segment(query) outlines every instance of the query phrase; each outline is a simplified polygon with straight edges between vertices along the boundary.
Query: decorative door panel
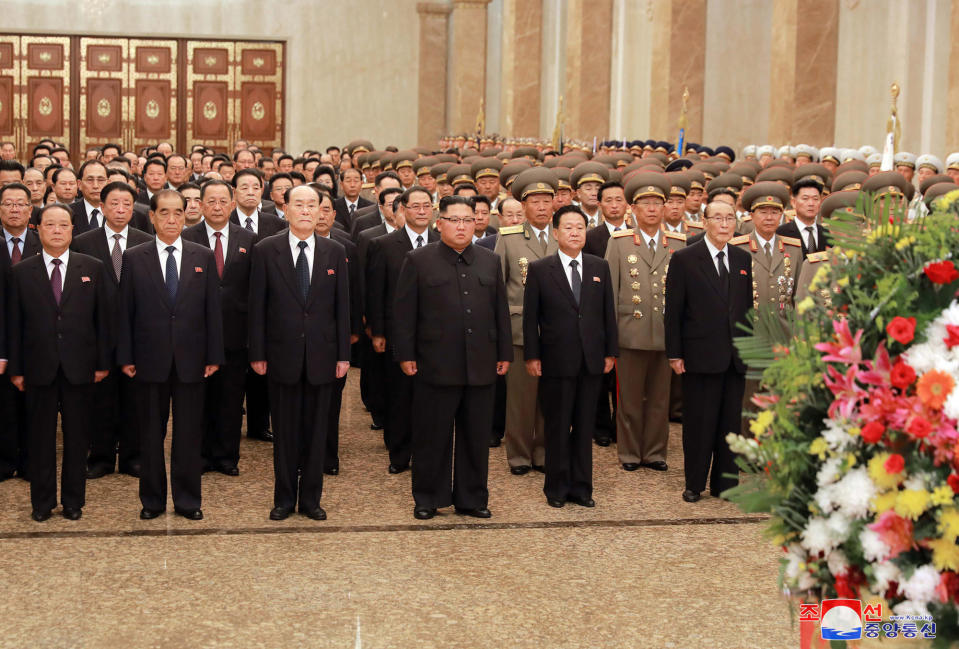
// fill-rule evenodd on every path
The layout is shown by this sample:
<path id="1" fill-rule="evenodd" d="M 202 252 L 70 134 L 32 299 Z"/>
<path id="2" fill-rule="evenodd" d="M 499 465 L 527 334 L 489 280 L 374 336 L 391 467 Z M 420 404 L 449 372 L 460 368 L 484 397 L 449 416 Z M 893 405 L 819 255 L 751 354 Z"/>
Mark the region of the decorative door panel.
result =
<path id="1" fill-rule="evenodd" d="M 19 101 L 20 73 L 20 36 L 0 36 L 0 140 L 13 140 L 18 151 L 22 151 L 21 132 L 23 128 L 23 121 L 19 109 L 15 109 L 15 101 Z"/>
<path id="2" fill-rule="evenodd" d="M 237 107 L 239 132 L 237 137 L 253 141 L 267 152 L 282 145 L 283 135 L 284 47 L 282 43 L 261 43 L 237 42 L 236 47 L 237 64 L 236 69 Z"/>
<path id="3" fill-rule="evenodd" d="M 231 42 L 202 41 L 190 41 L 186 43 L 187 50 L 186 73 L 186 142 L 187 148 L 195 144 L 202 144 L 221 151 L 232 151 L 232 145 L 235 138 L 234 78 L 235 56 L 235 44 Z"/>
<path id="4" fill-rule="evenodd" d="M 84 151 L 89 147 L 102 145 L 108 142 L 120 144 L 128 149 L 129 113 L 129 102 L 126 91 L 128 84 L 128 39 L 81 38 L 79 48 L 79 142 L 80 150 Z"/>
<path id="5" fill-rule="evenodd" d="M 22 138 L 24 151 L 31 149 L 41 139 L 48 138 L 69 146 L 71 123 L 70 80 L 71 76 L 71 45 L 69 37 L 44 36 L 21 36 L 20 40 L 21 56 L 21 72 L 19 104 L 23 122 Z"/>
<path id="6" fill-rule="evenodd" d="M 177 40 L 151 40 L 131 39 L 129 43 L 130 51 L 130 71 L 129 84 L 131 91 L 130 104 L 131 124 L 131 135 L 130 150 L 136 150 L 143 146 L 169 140 L 177 150 L 178 127 L 177 67 L 178 45 Z"/>

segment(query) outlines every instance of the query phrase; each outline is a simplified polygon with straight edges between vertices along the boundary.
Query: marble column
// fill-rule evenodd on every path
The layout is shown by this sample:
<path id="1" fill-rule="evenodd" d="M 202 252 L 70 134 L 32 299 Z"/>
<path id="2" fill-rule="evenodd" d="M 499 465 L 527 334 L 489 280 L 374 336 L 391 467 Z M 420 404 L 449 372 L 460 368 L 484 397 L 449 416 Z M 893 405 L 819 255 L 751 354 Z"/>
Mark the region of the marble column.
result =
<path id="1" fill-rule="evenodd" d="M 686 141 L 702 142 L 706 40 L 706 0 L 654 0 L 652 4 L 653 42 L 650 94 L 650 137 L 675 142 L 678 138 L 679 122 L 682 108 L 684 88 L 688 90 Z"/>
<path id="2" fill-rule="evenodd" d="M 951 0 L 950 32 L 951 40 L 948 65 L 949 67 L 946 122 L 945 151 L 950 152 L 959 150 L 959 0 Z"/>
<path id="3" fill-rule="evenodd" d="M 452 6 L 441 2 L 421 2 L 416 5 L 419 18 L 418 112 L 417 141 L 420 146 L 435 147 L 439 139 L 446 132 L 447 102 L 447 71 L 446 66 L 448 43 L 448 19 Z"/>
<path id="4" fill-rule="evenodd" d="M 770 83 L 769 142 L 778 145 L 803 143 L 815 146 L 832 146 L 835 137 L 839 11 L 839 0 L 774 0 L 773 7 Z"/>
<path id="5" fill-rule="evenodd" d="M 503 0 L 501 95 L 500 132 L 505 135 L 517 137 L 535 137 L 539 136 L 540 114 L 540 86 L 543 8 L 542 0 Z"/>
<path id="6" fill-rule="evenodd" d="M 611 56 L 611 42 L 613 11 L 613 0 L 569 0 L 567 18 L 566 86 L 565 97 L 565 137 L 590 141 L 595 137 L 601 141 L 609 136 L 610 124 Z M 555 106 L 544 109 L 555 111 Z"/>
<path id="7" fill-rule="evenodd" d="M 452 0 L 452 30 L 449 77 L 451 86 L 448 116 L 448 130 L 455 133 L 474 133 L 477 118 L 482 100 L 485 96 L 486 76 L 487 10 L 489 0 Z"/>

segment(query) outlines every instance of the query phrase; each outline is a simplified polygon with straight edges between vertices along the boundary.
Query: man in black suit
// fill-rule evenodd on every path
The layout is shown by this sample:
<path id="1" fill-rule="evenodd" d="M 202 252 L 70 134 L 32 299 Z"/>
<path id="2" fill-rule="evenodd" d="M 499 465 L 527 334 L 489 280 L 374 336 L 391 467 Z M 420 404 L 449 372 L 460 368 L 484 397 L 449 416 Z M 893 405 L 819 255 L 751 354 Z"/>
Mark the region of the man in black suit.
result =
<path id="1" fill-rule="evenodd" d="M 611 371 L 618 355 L 618 333 L 609 266 L 604 259 L 582 252 L 586 239 L 588 219 L 578 206 L 568 205 L 553 214 L 553 235 L 560 245 L 557 253 L 532 262 L 528 268 L 523 310 L 524 352 L 527 372 L 540 379 L 539 396 L 544 417 L 546 458 L 544 490 L 549 506 L 562 508 L 567 501 L 586 507 L 596 506 L 592 496 L 592 438 L 603 375 Z"/>
<path id="2" fill-rule="evenodd" d="M 349 271 L 350 299 L 350 326 L 351 358 L 355 350 L 352 346 L 358 341 L 363 328 L 363 297 L 361 291 L 360 267 L 357 258 L 356 245 L 350 238 L 346 231 L 340 228 L 334 227 L 336 213 L 333 206 L 333 199 L 328 193 L 320 192 L 320 203 L 315 231 L 317 237 L 331 240 L 343 246 Z M 339 422 L 342 403 L 342 396 L 347 377 L 343 376 L 334 382 L 330 403 L 324 460 L 324 473 L 328 475 L 339 475 Z"/>
<path id="3" fill-rule="evenodd" d="M 137 202 L 147 206 L 151 206 L 152 196 L 161 190 L 169 188 L 167 181 L 167 166 L 165 160 L 159 156 L 148 158 L 141 170 L 143 185 L 139 193 Z"/>
<path id="4" fill-rule="evenodd" d="M 40 240 L 34 227 L 28 227 L 31 214 L 30 191 L 25 185 L 15 182 L 0 187 L 0 221 L 2 225 L 4 241 L 0 249 L 0 289 L 4 288 L 12 267 L 26 259 L 39 254 L 41 250 Z M 29 460 L 29 432 L 24 395 L 8 381 L 0 381 L 0 477 L 0 481 L 10 478 L 17 472 L 23 480 L 28 478 Z"/>
<path id="5" fill-rule="evenodd" d="M 348 168 L 341 171 L 339 175 L 341 187 L 344 195 L 335 199 L 334 204 L 336 219 L 344 228 L 346 232 L 350 232 L 355 212 L 363 208 L 376 205 L 371 201 L 359 195 L 362 188 L 362 175 L 358 169 Z"/>
<path id="6" fill-rule="evenodd" d="M 817 179 L 811 178 L 804 178 L 793 185 L 791 191 L 792 197 L 791 201 L 795 212 L 795 219 L 777 227 L 776 234 L 781 236 L 797 238 L 802 242 L 803 260 L 807 257 L 810 252 L 822 252 L 833 245 L 829 234 L 817 220 L 822 202 L 822 195 L 823 187 Z"/>
<path id="7" fill-rule="evenodd" d="M 491 204 L 489 199 L 481 193 L 471 197 L 472 204 L 476 220 L 472 243 L 477 243 L 484 238 L 494 235 L 498 235 L 498 230 L 489 225 L 490 220 Z"/>
<path id="8" fill-rule="evenodd" d="M 255 237 L 253 233 L 228 220 L 233 207 L 233 189 L 226 181 L 210 180 L 200 189 L 200 199 L 203 221 L 183 231 L 183 240 L 196 243 L 212 250 L 219 285 L 225 362 L 207 381 L 202 452 L 205 469 L 214 470 L 229 476 L 237 476 L 241 435 L 244 386 L 248 366 L 247 353 L 248 338 L 247 333 L 249 281 Z"/>
<path id="9" fill-rule="evenodd" d="M 213 253 L 206 247 L 182 239 L 185 204 L 183 197 L 173 190 L 160 190 L 151 198 L 151 218 L 157 233 L 155 240 L 127 249 L 123 256 L 121 275 L 117 359 L 123 373 L 137 381 L 137 413 L 141 420 L 141 472 L 139 493 L 142 506 L 140 517 L 145 520 L 155 518 L 166 510 L 167 494 L 164 443 L 171 397 L 174 411 L 171 468 L 171 484 L 175 512 L 190 520 L 202 520 L 201 497 L 203 411 L 205 382 L 224 362 L 223 330 L 217 271 Z"/>
<path id="10" fill-rule="evenodd" d="M 411 408 L 413 379 L 403 373 L 395 356 L 395 332 L 394 302 L 397 283 L 402 266 L 408 252 L 439 240 L 439 235 L 429 227 L 432 214 L 432 202 L 429 192 L 424 187 L 414 186 L 401 194 L 400 200 L 405 225 L 389 234 L 373 239 L 368 253 L 367 316 L 371 331 L 374 352 L 382 356 L 386 369 L 386 416 L 384 436 L 390 458 L 388 473 L 393 474 L 403 473 L 409 466 L 411 455 Z"/>
<path id="11" fill-rule="evenodd" d="M 739 431 L 746 368 L 733 345 L 733 337 L 739 335 L 738 324 L 746 322 L 746 314 L 752 306 L 752 259 L 750 253 L 728 244 L 736 227 L 735 207 L 717 201 L 707 205 L 705 216 L 705 237 L 697 243 L 679 250 L 672 255 L 666 280 L 665 309 L 665 333 L 666 353 L 673 371 L 683 376 L 683 442 L 686 488 L 682 495 L 686 502 L 698 502 L 705 487 L 708 472 L 710 494 L 715 496 L 738 483 L 737 477 L 725 477 L 738 471 L 725 438 L 728 433 Z"/>
<path id="12" fill-rule="evenodd" d="M 271 520 L 283 520 L 291 514 L 298 503 L 301 513 L 315 520 L 326 520 L 326 513 L 321 506 L 324 459 L 330 400 L 334 381 L 345 376 L 349 366 L 350 342 L 349 274 L 344 247 L 334 242 L 316 237 L 315 229 L 320 202 L 319 193 L 310 185 L 291 189 L 287 209 L 289 231 L 263 240 L 256 245 L 250 287 L 250 365 L 257 374 L 267 376 L 275 430 L 274 457 L 274 507 L 270 513 Z"/>
<path id="13" fill-rule="evenodd" d="M 380 195 L 386 188 L 401 188 L 401 183 L 398 175 L 391 170 L 377 174 L 374 185 L 374 193 L 377 203 L 373 205 L 362 208 L 355 213 L 350 232 L 353 239 L 357 240 L 360 232 L 380 224 L 387 220 L 382 208 L 384 201 Z"/>
<path id="14" fill-rule="evenodd" d="M 62 515 L 69 520 L 80 519 L 85 501 L 85 474 L 89 424 L 93 401 L 93 384 L 105 378 L 111 367 L 111 314 L 106 285 L 108 281 L 101 262 L 89 256 L 69 251 L 73 227 L 71 211 L 62 205 L 51 205 L 41 210 L 39 232 L 43 251 L 13 268 L 10 275 L 7 308 L 9 371 L 13 385 L 25 393 L 30 434 L 30 476 L 32 517 L 36 522 L 46 521 L 57 504 L 56 463 L 57 415 L 62 412 L 63 452 L 61 483 Z"/>
<path id="15" fill-rule="evenodd" d="M 104 218 L 102 214 L 100 192 L 107 183 L 107 171 L 105 166 L 97 160 L 87 160 L 80 168 L 78 172 L 79 199 L 70 206 L 73 213 L 74 235 L 79 235 L 89 230 L 98 228 L 103 225 Z"/>
<path id="16" fill-rule="evenodd" d="M 422 520 L 434 517 L 437 509 L 453 505 L 459 514 L 489 519 L 487 478 L 495 376 L 505 374 L 512 359 L 512 340 L 506 291 L 497 255 L 470 243 L 474 229 L 473 211 L 468 197 L 450 196 L 440 200 L 440 241 L 409 252 L 401 270 L 394 301 L 395 356 L 405 374 L 414 378 L 412 418 L 412 486 L 415 518 Z"/>
<path id="17" fill-rule="evenodd" d="M 139 420 L 136 414 L 136 398 L 133 379 L 123 374 L 116 365 L 112 365 L 110 374 L 94 387 L 94 411 L 90 433 L 90 452 L 87 461 L 87 479 L 95 479 L 114 472 L 118 464 L 120 471 L 134 477 L 140 477 Z M 151 236 L 134 228 L 130 224 L 137 193 L 125 182 L 111 182 L 102 189 L 99 204 L 102 209 L 104 226 L 85 232 L 72 240 L 71 250 L 96 258 L 104 265 L 107 291 L 111 312 L 115 318 L 118 311 L 117 297 L 122 267 L 122 256 L 125 249 L 154 240 Z M 111 360 L 115 355 L 115 338 L 111 348 Z"/>

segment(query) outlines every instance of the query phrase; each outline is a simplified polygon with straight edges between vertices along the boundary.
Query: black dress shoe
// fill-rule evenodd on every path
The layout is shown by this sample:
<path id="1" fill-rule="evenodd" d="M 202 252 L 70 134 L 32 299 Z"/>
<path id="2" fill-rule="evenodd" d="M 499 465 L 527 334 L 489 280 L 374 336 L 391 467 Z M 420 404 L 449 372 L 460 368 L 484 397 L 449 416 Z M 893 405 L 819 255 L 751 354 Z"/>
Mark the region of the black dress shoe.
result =
<path id="1" fill-rule="evenodd" d="M 668 471 L 668 464 L 664 461 L 655 461 L 651 462 L 641 463 L 640 466 L 651 469 L 657 471 Z"/>
<path id="2" fill-rule="evenodd" d="M 385 425 L 381 422 L 374 420 L 370 425 L 370 429 L 373 430 L 383 430 Z"/>
<path id="3" fill-rule="evenodd" d="M 211 472 L 215 470 L 215 467 L 213 463 L 209 462 L 205 462 L 202 468 L 202 473 L 207 473 Z"/>
<path id="4" fill-rule="evenodd" d="M 141 465 L 139 461 L 134 461 L 127 464 L 120 466 L 120 473 L 128 475 L 135 478 L 139 478 L 141 473 Z"/>
<path id="5" fill-rule="evenodd" d="M 622 466 L 624 470 L 629 471 L 636 471 L 640 467 L 640 463 L 623 463 Z"/>
<path id="6" fill-rule="evenodd" d="M 239 471 L 237 467 L 231 464 L 225 463 L 221 463 L 216 467 L 216 471 L 224 475 L 235 477 L 239 475 Z"/>
<path id="7" fill-rule="evenodd" d="M 473 509 L 459 508 L 455 508 L 455 512 L 459 515 L 468 516 L 478 518 L 487 519 L 491 517 L 491 511 L 487 508 Z"/>
<path id="8" fill-rule="evenodd" d="M 566 502 L 559 500 L 548 498 L 547 501 L 548 505 L 555 508 L 563 508 Z"/>
<path id="9" fill-rule="evenodd" d="M 524 475 L 528 473 L 531 469 L 531 467 L 527 465 L 520 466 L 516 466 L 510 467 L 510 472 L 514 475 Z"/>
<path id="10" fill-rule="evenodd" d="M 595 507 L 595 501 L 591 498 L 587 498 L 569 497 L 568 501 L 574 504 L 584 507 L 590 508 Z"/>
<path id="11" fill-rule="evenodd" d="M 106 475 L 114 473 L 113 467 L 105 464 L 106 463 L 96 463 L 87 467 L 86 474 L 87 479 L 98 479 Z"/>
<path id="12" fill-rule="evenodd" d="M 180 516 L 189 520 L 203 520 L 203 513 L 201 509 L 195 509 L 175 508 L 175 513 Z"/>
<path id="13" fill-rule="evenodd" d="M 535 465 L 536 464 L 532 465 L 532 470 L 545 474 L 545 467 L 542 465 Z"/>
<path id="14" fill-rule="evenodd" d="M 273 433 L 269 430 L 261 430 L 263 431 L 248 432 L 248 438 L 256 439 L 267 442 L 274 442 L 274 437 Z"/>
<path id="15" fill-rule="evenodd" d="M 32 519 L 37 522 L 42 522 L 48 520 L 51 516 L 51 510 L 46 510 L 42 511 L 38 510 L 33 510 L 31 514 Z"/>
<path id="16" fill-rule="evenodd" d="M 270 520 L 278 521 L 283 520 L 287 518 L 292 514 L 293 510 L 292 508 L 277 506 L 272 509 L 269 515 Z"/>
<path id="17" fill-rule="evenodd" d="M 391 463 L 388 468 L 388 474 L 399 474 L 405 472 L 409 468 L 409 464 L 399 465 L 393 464 Z"/>
<path id="18" fill-rule="evenodd" d="M 13 478 L 15 475 L 15 469 L 10 469 L 0 472 L 0 482 Z"/>
<path id="19" fill-rule="evenodd" d="M 489 448 L 495 448 L 500 446 L 501 444 L 501 440 L 499 437 L 495 436 L 491 436 L 489 442 Z"/>
<path id="20" fill-rule="evenodd" d="M 313 520 L 322 521 L 327 519 L 327 515 L 325 511 L 322 507 L 318 506 L 305 512 L 300 511 L 309 518 Z"/>
<path id="21" fill-rule="evenodd" d="M 605 436 L 600 436 L 595 439 L 596 444 L 601 447 L 608 447 L 612 442 L 611 437 Z"/>
<path id="22" fill-rule="evenodd" d="M 718 490 L 710 489 L 709 492 L 710 495 L 716 498 L 724 500 L 728 500 L 729 499 L 722 497 L 723 490 Z"/>
<path id="23" fill-rule="evenodd" d="M 145 520 L 149 520 L 154 519 L 158 517 L 165 512 L 162 510 L 153 510 L 146 508 L 142 508 L 140 514 L 140 519 Z"/>
<path id="24" fill-rule="evenodd" d="M 62 510 L 62 515 L 65 519 L 75 521 L 80 519 L 82 515 L 82 509 L 75 509 L 64 507 Z"/>
<path id="25" fill-rule="evenodd" d="M 436 509 L 434 508 L 418 507 L 414 509 L 414 518 L 421 520 L 425 520 L 432 519 L 436 513 Z"/>
<path id="26" fill-rule="evenodd" d="M 339 474 L 339 465 L 335 465 L 324 469 L 324 474 L 328 475 L 335 476 Z"/>
<path id="27" fill-rule="evenodd" d="M 696 492 L 688 489 L 683 492 L 682 497 L 685 502 L 692 503 L 699 501 L 701 498 L 701 492 Z"/>

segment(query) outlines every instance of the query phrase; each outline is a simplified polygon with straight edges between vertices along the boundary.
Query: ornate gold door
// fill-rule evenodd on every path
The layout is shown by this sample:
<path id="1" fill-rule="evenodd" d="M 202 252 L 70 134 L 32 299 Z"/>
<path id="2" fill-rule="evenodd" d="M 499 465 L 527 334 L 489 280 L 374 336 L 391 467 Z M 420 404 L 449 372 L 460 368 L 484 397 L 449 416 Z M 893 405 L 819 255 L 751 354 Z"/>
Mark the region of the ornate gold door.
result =
<path id="1" fill-rule="evenodd" d="M 0 36 L 0 141 L 13 141 L 21 159 L 25 158 L 23 151 L 22 132 L 25 126 L 25 120 L 21 117 L 23 113 L 19 109 L 15 109 L 15 101 L 19 101 L 20 77 L 20 36 Z"/>
<path id="2" fill-rule="evenodd" d="M 134 150 L 168 140 L 176 150 L 181 150 L 177 143 L 178 135 L 177 59 L 178 42 L 174 40 L 151 40 L 131 39 L 129 43 L 130 59 L 130 118 L 131 124 L 129 149 Z"/>
<path id="3" fill-rule="evenodd" d="M 222 151 L 232 152 L 232 146 L 235 139 L 235 120 L 233 96 L 234 78 L 234 42 L 214 42 L 188 41 L 186 45 L 187 49 L 186 74 L 186 140 L 187 148 L 197 143 Z"/>
<path id="4" fill-rule="evenodd" d="M 24 157 L 29 159 L 31 149 L 39 140 L 48 138 L 69 147 L 71 127 L 71 106 L 70 97 L 71 57 L 70 38 L 53 36 L 21 36 L 20 41 L 21 55 L 19 109 L 18 114 L 23 116 L 22 147 Z"/>
<path id="5" fill-rule="evenodd" d="M 129 132 L 130 128 L 128 86 L 128 39 L 84 38 L 80 38 L 79 51 L 79 151 L 74 152 L 76 158 L 80 158 L 90 146 L 101 146 L 107 142 L 119 144 L 125 149 L 129 148 Z"/>
<path id="6" fill-rule="evenodd" d="M 281 146 L 283 141 L 284 47 L 282 43 L 260 43 L 236 42 L 237 70 L 236 82 L 239 137 L 255 143 L 266 152 Z"/>

